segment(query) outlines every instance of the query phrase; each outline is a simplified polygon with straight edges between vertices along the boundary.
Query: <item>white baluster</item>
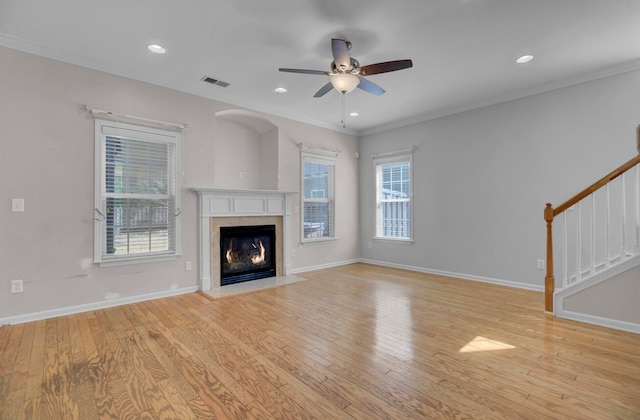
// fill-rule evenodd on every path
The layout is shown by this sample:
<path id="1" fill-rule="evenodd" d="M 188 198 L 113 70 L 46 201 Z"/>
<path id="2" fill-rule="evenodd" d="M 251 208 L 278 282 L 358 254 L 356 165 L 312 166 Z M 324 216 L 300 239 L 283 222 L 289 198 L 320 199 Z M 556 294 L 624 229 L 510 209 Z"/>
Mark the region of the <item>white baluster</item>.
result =
<path id="1" fill-rule="evenodd" d="M 611 264 L 611 251 L 610 247 L 611 237 L 611 229 L 610 198 L 610 186 L 608 182 L 605 187 L 606 189 L 606 195 L 605 218 L 605 264 L 608 268 Z"/>
<path id="2" fill-rule="evenodd" d="M 581 214 L 581 202 L 577 202 L 577 213 L 576 246 L 576 282 L 581 280 L 582 263 L 581 262 L 581 247 L 582 249 L 581 232 L 582 221 Z"/>
<path id="3" fill-rule="evenodd" d="M 563 279 L 562 277 L 563 288 L 568 286 L 568 246 L 567 223 L 567 210 L 563 214 Z"/>
<path id="4" fill-rule="evenodd" d="M 592 210 L 591 213 L 591 235 L 590 239 L 591 243 L 591 271 L 592 276 L 596 271 L 596 242 L 595 238 L 596 232 L 596 200 L 595 195 L 593 192 L 591 195 Z"/>
<path id="5" fill-rule="evenodd" d="M 640 254 L 640 165 L 636 165 L 635 170 L 635 253 L 636 255 Z"/>
<path id="6" fill-rule="evenodd" d="M 619 261 L 624 261 L 626 258 L 626 234 L 627 236 L 626 227 L 626 216 L 627 218 L 626 211 L 626 192 L 625 173 L 620 176 L 621 181 L 622 197 L 621 196 L 622 202 L 622 215 L 621 213 L 622 221 L 621 225 L 622 232 L 621 255 L 621 260 Z"/>

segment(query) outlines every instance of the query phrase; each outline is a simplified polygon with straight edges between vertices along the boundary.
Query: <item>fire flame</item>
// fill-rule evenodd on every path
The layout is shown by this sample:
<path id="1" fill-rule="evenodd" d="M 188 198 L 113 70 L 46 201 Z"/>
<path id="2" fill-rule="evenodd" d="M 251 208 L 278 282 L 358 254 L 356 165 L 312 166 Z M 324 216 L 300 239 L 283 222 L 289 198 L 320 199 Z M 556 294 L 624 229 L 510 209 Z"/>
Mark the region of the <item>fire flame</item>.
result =
<path id="1" fill-rule="evenodd" d="M 232 254 L 233 244 L 233 240 L 230 242 L 228 250 L 226 252 L 225 256 L 228 263 L 232 263 L 233 261 Z"/>
<path id="2" fill-rule="evenodd" d="M 254 264 L 258 264 L 264 262 L 265 260 L 265 248 L 261 240 L 259 244 L 260 250 L 260 254 L 253 255 L 251 258 L 251 262 Z"/>
<path id="3" fill-rule="evenodd" d="M 247 246 L 254 248 L 249 250 L 245 248 L 243 253 L 235 252 L 233 250 L 233 240 L 231 240 L 228 248 L 225 253 L 225 256 L 227 263 L 231 264 L 240 260 L 242 260 L 242 257 L 247 258 L 254 264 L 260 264 L 265 262 L 265 256 L 266 250 L 261 239 L 258 247 L 254 242 Z"/>

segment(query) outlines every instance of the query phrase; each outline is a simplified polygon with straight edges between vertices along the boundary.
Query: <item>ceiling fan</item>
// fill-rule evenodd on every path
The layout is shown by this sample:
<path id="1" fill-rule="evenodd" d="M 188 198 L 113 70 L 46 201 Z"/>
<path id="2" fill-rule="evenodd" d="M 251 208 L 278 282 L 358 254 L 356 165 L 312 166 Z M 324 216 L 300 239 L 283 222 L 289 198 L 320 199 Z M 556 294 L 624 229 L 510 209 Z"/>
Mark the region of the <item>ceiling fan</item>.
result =
<path id="1" fill-rule="evenodd" d="M 280 68 L 279 71 L 284 72 L 318 75 L 326 75 L 331 77 L 330 81 L 321 88 L 315 93 L 314 97 L 321 97 L 334 88 L 343 94 L 350 92 L 356 88 L 356 87 L 375 95 L 382 95 L 385 91 L 381 87 L 365 78 L 367 76 L 400 70 L 412 67 L 412 61 L 409 59 L 384 62 L 364 66 L 360 66 L 358 61 L 350 56 L 349 52 L 352 46 L 351 42 L 341 39 L 332 39 L 331 44 L 332 48 L 333 60 L 331 64 L 331 71 L 312 70 L 288 68 Z"/>

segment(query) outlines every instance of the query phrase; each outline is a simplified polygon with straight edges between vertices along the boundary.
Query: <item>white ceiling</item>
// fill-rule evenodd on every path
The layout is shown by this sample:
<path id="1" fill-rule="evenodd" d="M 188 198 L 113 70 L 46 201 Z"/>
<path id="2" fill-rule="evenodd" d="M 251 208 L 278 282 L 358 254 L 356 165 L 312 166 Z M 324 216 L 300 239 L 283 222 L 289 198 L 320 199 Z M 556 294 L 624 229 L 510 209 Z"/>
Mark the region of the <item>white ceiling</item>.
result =
<path id="1" fill-rule="evenodd" d="M 640 68 L 640 0 L 192 0 L 56 0 L 0 0 L 0 44 L 5 46 L 214 99 L 247 108 L 335 129 L 341 130 L 341 95 L 334 90 L 321 98 L 313 98 L 314 93 L 328 81 L 328 76 L 280 73 L 278 67 L 329 70 L 332 59 L 330 43 L 332 36 L 352 41 L 351 55 L 364 65 L 410 57 L 414 68 L 367 77 L 387 91 L 383 96 L 375 96 L 358 89 L 346 95 L 346 111 L 359 111 L 359 117 L 347 117 L 347 132 L 361 134 L 447 114 L 613 74 Z M 167 49 L 166 55 L 154 55 L 145 49 L 148 43 L 159 43 Z M 204 75 L 230 83 L 227 89 L 200 81 Z M 536 60 L 524 65 L 515 64 L 515 58 L 527 53 L 536 55 Z M 287 94 L 274 93 L 275 87 L 287 87 Z"/>

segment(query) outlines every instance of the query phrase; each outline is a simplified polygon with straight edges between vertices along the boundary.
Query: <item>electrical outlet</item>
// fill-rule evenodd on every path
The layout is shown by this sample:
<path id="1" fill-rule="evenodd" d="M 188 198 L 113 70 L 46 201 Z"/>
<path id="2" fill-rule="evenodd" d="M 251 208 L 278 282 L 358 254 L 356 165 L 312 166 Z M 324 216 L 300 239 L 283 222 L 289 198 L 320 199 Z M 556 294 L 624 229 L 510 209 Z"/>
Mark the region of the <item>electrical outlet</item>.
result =
<path id="1" fill-rule="evenodd" d="M 291 257 L 295 257 L 296 256 L 296 252 L 295 248 L 292 248 L 291 251 Z"/>
<path id="2" fill-rule="evenodd" d="M 186 261 L 185 264 L 185 271 L 191 271 L 192 269 L 192 262 L 190 261 Z"/>
<path id="3" fill-rule="evenodd" d="M 545 268 L 545 263 L 544 259 L 538 259 L 537 262 L 537 269 L 544 270 Z"/>
<path id="4" fill-rule="evenodd" d="M 22 293 L 23 291 L 23 281 L 21 280 L 12 280 L 11 283 L 11 293 L 13 294 L 18 293 Z"/>
<path id="5" fill-rule="evenodd" d="M 24 199 L 20 198 L 13 198 L 12 201 L 12 212 L 24 212 Z"/>

